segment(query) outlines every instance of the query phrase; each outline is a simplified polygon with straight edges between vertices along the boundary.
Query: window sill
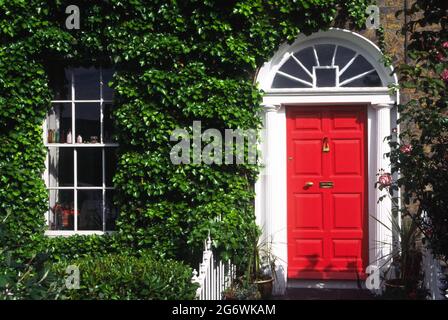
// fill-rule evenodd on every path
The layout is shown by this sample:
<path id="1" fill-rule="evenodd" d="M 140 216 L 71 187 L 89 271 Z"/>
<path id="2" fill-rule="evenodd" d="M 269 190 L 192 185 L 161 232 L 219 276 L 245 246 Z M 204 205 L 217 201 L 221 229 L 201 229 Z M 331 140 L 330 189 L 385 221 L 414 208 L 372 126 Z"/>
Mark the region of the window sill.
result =
<path id="1" fill-rule="evenodd" d="M 120 145 L 117 143 L 45 143 L 45 146 L 48 147 L 117 147 Z"/>
<path id="2" fill-rule="evenodd" d="M 45 232 L 45 236 L 52 237 L 56 237 L 60 236 L 65 237 L 76 235 L 86 236 L 91 235 L 101 235 L 112 234 L 116 231 L 108 231 L 88 230 L 77 231 L 63 230 L 46 230 Z"/>

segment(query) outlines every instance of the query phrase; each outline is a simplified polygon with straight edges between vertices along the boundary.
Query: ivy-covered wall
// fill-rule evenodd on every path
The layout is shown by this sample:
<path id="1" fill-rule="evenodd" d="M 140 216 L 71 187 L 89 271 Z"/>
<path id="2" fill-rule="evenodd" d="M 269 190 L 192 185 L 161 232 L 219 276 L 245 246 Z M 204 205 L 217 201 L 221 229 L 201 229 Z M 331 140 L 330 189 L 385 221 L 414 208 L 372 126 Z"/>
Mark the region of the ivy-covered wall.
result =
<path id="1" fill-rule="evenodd" d="M 259 107 L 261 94 L 253 82 L 257 68 L 270 58 L 281 43 L 294 40 L 299 33 L 309 33 L 330 27 L 335 22 L 351 21 L 353 25 L 362 26 L 365 21 L 365 9 L 369 0 L 276 0 L 186 1 L 150 0 L 70 1 L 0 0 L 0 219 L 8 215 L 7 224 L 13 235 L 7 244 L 27 253 L 42 245 L 53 247 L 56 255 L 87 254 L 92 251 L 126 248 L 149 248 L 161 255 L 186 259 L 201 250 L 202 242 L 209 229 L 224 258 L 231 256 L 241 265 L 249 235 L 254 234 L 253 185 L 259 169 L 253 165 L 172 165 L 169 152 L 173 144 L 169 139 L 173 129 L 191 127 L 193 120 L 201 120 L 203 128 L 260 128 Z M 49 107 L 52 95 L 47 74 L 54 61 L 63 61 L 68 65 L 101 63 L 113 64 L 116 71 L 112 82 L 116 92 L 116 130 L 120 145 L 118 171 L 113 181 L 118 191 L 117 201 L 120 211 L 117 233 L 112 238 L 90 237 L 76 237 L 54 240 L 43 237 L 47 195 L 42 178 L 45 152 L 42 137 L 42 122 Z M 81 10 L 80 29 L 66 30 L 66 6 L 76 4 Z"/>

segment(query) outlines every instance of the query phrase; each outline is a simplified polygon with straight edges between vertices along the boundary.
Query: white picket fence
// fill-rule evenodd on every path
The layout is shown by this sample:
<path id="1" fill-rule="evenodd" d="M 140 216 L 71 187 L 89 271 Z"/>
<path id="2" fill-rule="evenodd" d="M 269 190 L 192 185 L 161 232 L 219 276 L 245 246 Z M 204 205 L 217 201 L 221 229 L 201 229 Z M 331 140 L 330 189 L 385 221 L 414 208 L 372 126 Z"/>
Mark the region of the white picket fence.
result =
<path id="1" fill-rule="evenodd" d="M 441 300 L 448 299 L 448 284 L 447 286 L 448 277 L 445 273 L 441 265 L 439 260 L 435 258 L 431 250 L 424 245 L 423 252 L 423 256 L 422 267 L 424 274 L 424 284 L 429 293 L 429 300 Z"/>
<path id="2" fill-rule="evenodd" d="M 236 272 L 236 268 L 229 260 L 226 264 L 221 261 L 216 262 L 214 258 L 213 252 L 211 249 L 211 239 L 209 235 L 204 244 L 203 259 L 199 267 L 199 274 L 195 269 L 193 272 L 192 282 L 200 284 L 195 297 L 200 300 L 219 300 L 223 299 L 222 292 L 230 286 L 235 278 Z"/>

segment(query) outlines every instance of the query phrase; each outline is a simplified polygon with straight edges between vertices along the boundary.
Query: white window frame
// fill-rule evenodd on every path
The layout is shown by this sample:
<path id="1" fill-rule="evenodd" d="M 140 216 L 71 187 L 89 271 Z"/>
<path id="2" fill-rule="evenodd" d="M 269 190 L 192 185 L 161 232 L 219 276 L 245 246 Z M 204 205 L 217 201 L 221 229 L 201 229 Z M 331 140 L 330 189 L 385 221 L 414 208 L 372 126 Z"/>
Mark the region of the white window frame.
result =
<path id="1" fill-rule="evenodd" d="M 100 99 L 96 100 L 76 100 L 76 86 L 74 72 L 69 73 L 71 76 L 70 99 L 64 100 L 52 100 L 51 105 L 60 103 L 71 104 L 71 121 L 72 143 L 48 143 L 48 116 L 46 116 L 43 125 L 43 133 L 44 145 L 48 152 L 48 148 L 72 148 L 74 151 L 73 157 L 74 177 L 73 187 L 62 187 L 56 186 L 50 187 L 49 152 L 46 153 L 45 168 L 43 175 L 44 180 L 48 191 L 55 190 L 73 190 L 74 194 L 74 213 L 79 212 L 78 207 L 78 190 L 98 190 L 102 191 L 102 230 L 78 230 L 78 215 L 74 214 L 74 230 L 46 230 L 44 235 L 51 236 L 91 235 L 100 235 L 115 232 L 106 230 L 106 221 L 105 217 L 106 211 L 105 199 L 107 190 L 115 190 L 115 188 L 106 186 L 106 172 L 105 164 L 106 148 L 115 148 L 119 147 L 119 143 L 104 142 L 104 105 L 109 103 L 112 104 L 114 100 L 103 99 L 103 68 L 100 66 Z M 76 128 L 75 105 L 81 103 L 100 103 L 100 142 L 85 144 L 76 142 Z M 78 148 L 92 148 L 101 149 L 102 157 L 102 187 L 79 187 L 77 181 L 78 176 L 77 171 L 77 152 Z M 50 199 L 48 199 L 48 210 L 45 215 L 47 228 L 49 228 L 50 218 Z"/>
<path id="2" fill-rule="evenodd" d="M 277 92 L 304 92 L 327 91 L 336 91 L 340 92 L 345 91 L 351 92 L 356 91 L 369 91 L 382 88 L 387 90 L 387 86 L 394 77 L 387 73 L 388 69 L 392 72 L 392 68 L 378 68 L 378 64 L 382 64 L 381 60 L 375 60 L 371 54 L 370 49 L 366 43 L 358 37 L 361 41 L 359 46 L 354 46 L 350 38 L 351 34 L 340 29 L 332 28 L 327 33 L 328 36 L 321 37 L 314 34 L 307 38 L 299 37 L 301 41 L 297 41 L 291 45 L 286 44 L 282 45 L 273 59 L 265 64 L 257 76 L 257 78 L 263 80 L 259 82 L 264 92 L 274 93 Z M 316 87 L 316 77 L 314 68 L 332 68 L 338 67 L 336 78 L 336 86 L 332 87 Z M 372 69 L 340 82 L 340 76 L 351 66 L 358 56 L 362 56 L 372 65 Z M 382 85 L 377 87 L 342 87 L 345 85 L 376 71 L 381 80 Z M 298 66 L 310 76 L 312 82 L 305 81 L 279 70 L 291 57 L 296 62 Z M 328 44 L 335 45 L 332 58 L 331 65 L 325 66 L 321 65 L 318 58 L 316 46 Z M 313 68 L 313 72 L 310 72 L 294 54 L 306 48 L 312 48 L 314 54 L 315 64 Z M 305 84 L 309 88 L 272 88 L 273 81 L 277 75 Z M 339 47 L 344 47 L 353 50 L 356 54 L 343 66 L 335 65 L 335 59 Z M 338 32 L 346 32 L 337 38 L 331 37 Z"/>

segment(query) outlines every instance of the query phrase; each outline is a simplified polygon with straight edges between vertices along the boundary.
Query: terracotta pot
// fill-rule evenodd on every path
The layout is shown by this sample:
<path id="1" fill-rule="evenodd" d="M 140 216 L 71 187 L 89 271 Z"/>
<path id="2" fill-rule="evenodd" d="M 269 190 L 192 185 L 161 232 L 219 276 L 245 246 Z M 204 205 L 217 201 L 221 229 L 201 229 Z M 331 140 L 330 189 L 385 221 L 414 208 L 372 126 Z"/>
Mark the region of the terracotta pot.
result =
<path id="1" fill-rule="evenodd" d="M 408 299 L 412 300 L 419 299 L 418 295 L 418 291 L 417 289 L 409 291 L 400 279 L 390 279 L 392 280 L 387 280 L 385 283 L 386 289 L 389 293 L 389 297 L 392 297 L 392 299 L 399 299 L 401 300 Z"/>
<path id="2" fill-rule="evenodd" d="M 271 279 L 263 280 L 258 280 L 254 281 L 254 285 L 255 283 L 258 287 L 258 291 L 260 292 L 261 296 L 262 299 L 266 299 L 271 297 L 272 295 L 273 284 L 274 278 L 269 278 Z"/>
<path id="3" fill-rule="evenodd" d="M 385 286 L 392 289 L 399 289 L 404 290 L 405 286 L 402 282 L 401 279 L 390 279 L 385 282 Z"/>

